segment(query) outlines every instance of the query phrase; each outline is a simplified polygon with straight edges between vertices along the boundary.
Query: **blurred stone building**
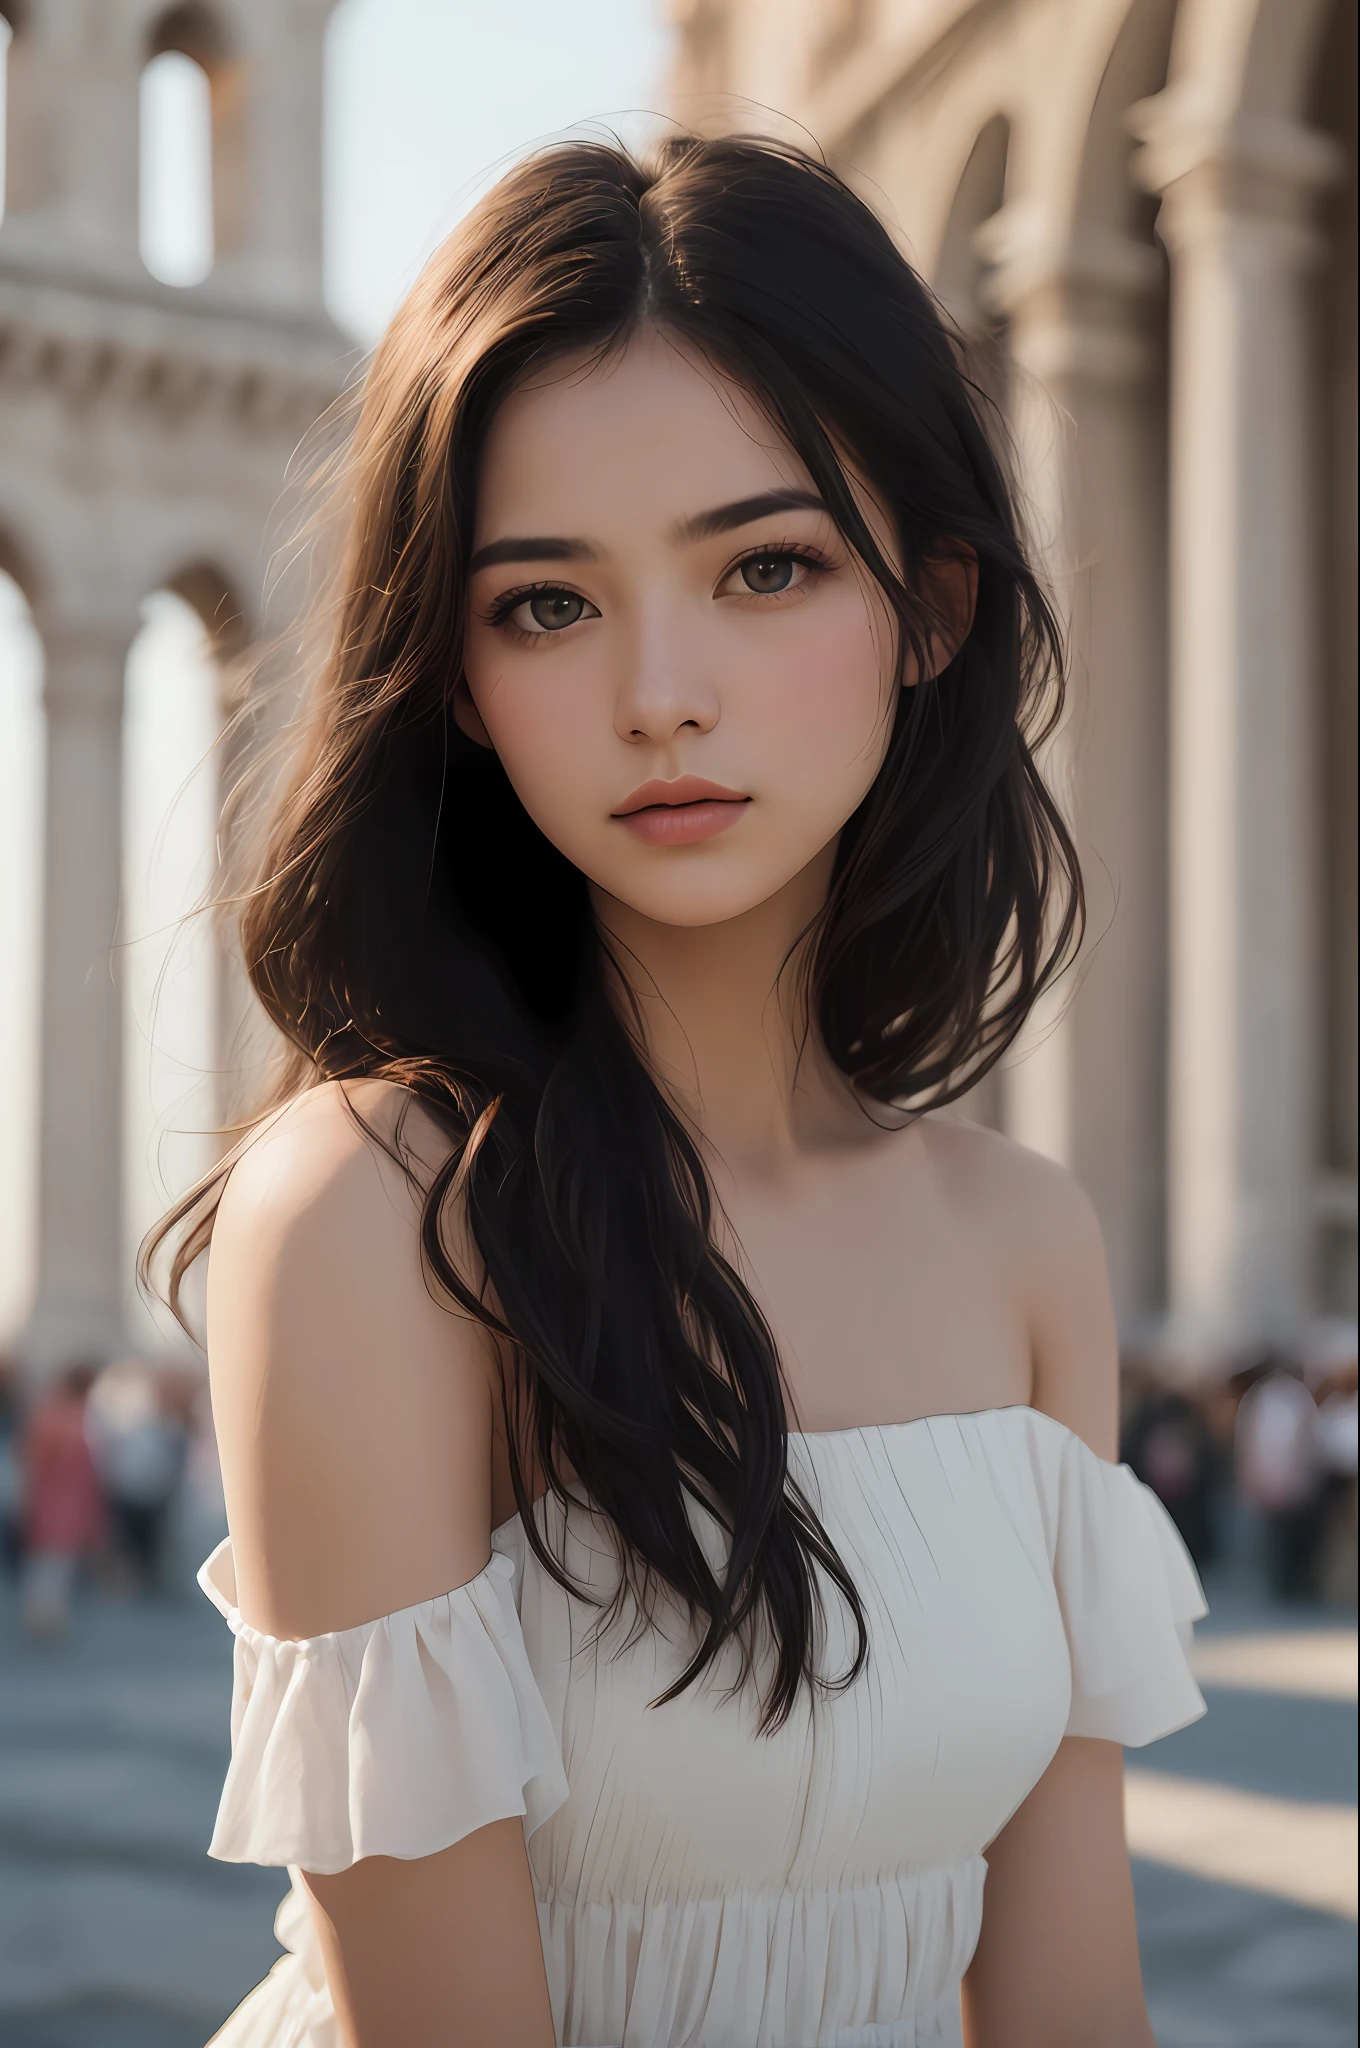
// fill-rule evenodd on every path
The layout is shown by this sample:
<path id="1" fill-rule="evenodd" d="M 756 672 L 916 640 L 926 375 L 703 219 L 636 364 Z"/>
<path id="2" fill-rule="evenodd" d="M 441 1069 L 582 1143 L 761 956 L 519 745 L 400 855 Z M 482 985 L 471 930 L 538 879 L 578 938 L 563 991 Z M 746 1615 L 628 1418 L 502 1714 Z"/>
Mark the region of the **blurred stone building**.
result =
<path id="1" fill-rule="evenodd" d="M 978 352 L 981 376 L 1005 412 L 1032 527 L 1069 626 L 1075 682 L 1054 764 L 1079 834 L 1092 901 L 1086 964 L 979 1107 L 982 1114 L 1076 1169 L 1102 1214 L 1124 1337 L 1222 1353 L 1284 1338 L 1316 1312 L 1354 1314 L 1356 1282 L 1356 0 L 673 0 L 680 45 L 671 108 L 688 125 L 812 138 L 880 210 Z"/>
<path id="2" fill-rule="evenodd" d="M 135 0 L 0 0 L 9 33 L 5 212 L 0 227 L 0 565 L 22 588 L 43 647 L 46 762 L 37 1293 L 20 1348 L 37 1366 L 119 1350 L 127 1282 L 121 1230 L 121 997 L 109 961 L 119 907 L 123 677 L 144 596 L 173 589 L 198 611 L 219 655 L 225 695 L 235 656 L 258 629 L 264 534 L 298 439 L 336 392 L 350 347 L 323 311 L 321 187 L 322 34 L 334 0 L 226 0 L 220 5 Z M 211 273 L 203 282 L 177 288 L 150 276 L 139 249 L 139 117 L 143 73 L 170 53 L 192 60 L 205 77 L 211 117 Z"/>
<path id="3" fill-rule="evenodd" d="M 1125 1338 L 1221 1348 L 1287 1337 L 1318 1310 L 1354 1312 L 1356 1279 L 1355 0 L 670 0 L 678 38 L 672 109 L 693 125 L 810 134 L 882 210 L 977 350 L 982 375 L 1007 416 L 1034 528 L 1071 631 L 1075 689 L 1054 758 L 1086 856 L 1093 929 L 1086 961 L 979 1110 L 1076 1169 L 1101 1209 Z M 0 564 L 25 594 L 45 653 L 46 799 L 37 1297 L 21 1346 L 36 1364 L 120 1348 L 126 1279 L 120 1222 L 120 998 L 107 962 L 118 909 L 123 668 L 145 594 L 170 588 L 197 608 L 219 654 L 226 714 L 235 658 L 259 631 L 264 535 L 295 445 L 340 385 L 350 348 L 325 315 L 321 289 L 321 43 L 332 0 L 0 0 L 10 36 L 5 214 L 0 224 Z M 205 80 L 212 132 L 212 264 L 203 282 L 174 286 L 150 276 L 139 248 L 139 106 L 149 65 L 191 59 Z"/>

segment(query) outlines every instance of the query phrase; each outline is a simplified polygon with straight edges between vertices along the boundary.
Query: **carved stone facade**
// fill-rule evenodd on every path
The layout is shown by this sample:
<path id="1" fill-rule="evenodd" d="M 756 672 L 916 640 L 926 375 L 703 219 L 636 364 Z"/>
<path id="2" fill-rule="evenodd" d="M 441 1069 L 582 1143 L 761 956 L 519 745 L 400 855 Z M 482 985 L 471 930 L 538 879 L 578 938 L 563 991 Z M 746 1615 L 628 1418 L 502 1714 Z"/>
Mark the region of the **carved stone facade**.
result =
<path id="1" fill-rule="evenodd" d="M 1315 1313 L 1356 1313 L 1355 0 L 675 0 L 679 50 L 671 107 L 689 125 L 811 136 L 881 210 L 981 354 L 984 376 L 1004 405 L 1035 532 L 1070 626 L 1074 701 L 1053 757 L 1086 856 L 1094 936 L 1085 965 L 981 1110 L 1075 1168 L 1101 1210 L 1125 1340 L 1225 1355 L 1292 1338 Z"/>
<path id="2" fill-rule="evenodd" d="M 882 209 L 964 330 L 1008 416 L 1026 494 L 1074 644 L 1073 708 L 1053 756 L 1088 861 L 1094 937 L 1085 967 L 980 1109 L 1075 1167 L 1101 1209 L 1125 1337 L 1221 1350 L 1289 1338 L 1317 1311 L 1354 1313 L 1356 1279 L 1355 0 L 671 0 L 679 34 L 673 110 L 691 125 L 810 133 Z M 44 645 L 47 760 L 38 1285 L 22 1349 L 38 1366 L 120 1345 L 120 1004 L 106 961 L 118 907 L 123 671 L 143 595 L 169 586 L 194 604 L 228 661 L 261 628 L 262 542 L 295 444 L 338 389 L 351 356 L 321 297 L 321 45 L 333 0 L 0 0 L 11 30 L 6 214 L 0 228 L 0 560 L 25 591 Z M 211 82 L 216 262 L 206 283 L 176 290 L 151 279 L 138 256 L 138 84 L 145 63 L 168 49 L 196 58 Z"/>
<path id="3" fill-rule="evenodd" d="M 43 645 L 46 758 L 37 1299 L 20 1347 L 36 1368 L 119 1349 L 125 1281 L 120 1224 L 121 1128 L 120 997 L 108 967 L 119 889 L 124 665 L 144 595 L 170 587 L 199 610 L 229 677 L 232 660 L 259 629 L 264 536 L 296 443 L 337 392 L 353 350 L 323 310 L 321 223 L 322 36 L 334 0 L 225 0 L 218 7 L 131 0 L 0 0 L 10 28 L 6 213 L 0 228 L 0 561 L 25 591 Z M 175 49 L 201 63 L 211 84 L 216 256 L 209 280 L 184 290 L 161 285 L 142 266 L 138 237 L 139 78 L 149 59 Z"/>

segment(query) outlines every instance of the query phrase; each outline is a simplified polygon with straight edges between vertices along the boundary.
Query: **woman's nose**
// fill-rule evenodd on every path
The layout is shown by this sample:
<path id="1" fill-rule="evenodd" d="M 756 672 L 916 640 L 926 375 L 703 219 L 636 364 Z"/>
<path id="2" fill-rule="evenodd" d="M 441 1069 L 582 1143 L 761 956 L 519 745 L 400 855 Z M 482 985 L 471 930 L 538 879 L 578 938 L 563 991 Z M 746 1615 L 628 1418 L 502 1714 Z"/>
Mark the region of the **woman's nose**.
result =
<path id="1" fill-rule="evenodd" d="M 628 741 L 665 745 L 684 729 L 702 734 L 711 731 L 720 718 L 718 696 L 699 647 L 685 630 L 683 619 L 668 611 L 643 622 L 627 658 L 627 667 L 616 698 L 615 723 L 619 735 Z"/>

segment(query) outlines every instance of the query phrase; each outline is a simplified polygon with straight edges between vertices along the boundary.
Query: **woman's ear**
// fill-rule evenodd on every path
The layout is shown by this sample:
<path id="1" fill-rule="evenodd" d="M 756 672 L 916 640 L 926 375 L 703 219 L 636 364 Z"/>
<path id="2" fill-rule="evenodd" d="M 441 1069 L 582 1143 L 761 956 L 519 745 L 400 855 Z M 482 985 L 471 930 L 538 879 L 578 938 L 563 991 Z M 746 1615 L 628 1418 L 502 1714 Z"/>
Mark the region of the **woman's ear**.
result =
<path id="1" fill-rule="evenodd" d="M 453 713 L 455 722 L 464 735 L 484 749 L 494 751 L 494 745 L 473 699 L 464 676 L 460 675 L 455 685 L 453 693 Z"/>
<path id="2" fill-rule="evenodd" d="M 976 605 L 979 565 L 974 551 L 960 544 L 958 553 L 927 561 L 922 568 L 923 593 L 934 621 L 929 637 L 926 673 L 918 673 L 915 661 L 909 656 L 903 682 L 908 686 L 922 680 L 932 680 L 946 669 L 958 653 L 972 627 Z"/>

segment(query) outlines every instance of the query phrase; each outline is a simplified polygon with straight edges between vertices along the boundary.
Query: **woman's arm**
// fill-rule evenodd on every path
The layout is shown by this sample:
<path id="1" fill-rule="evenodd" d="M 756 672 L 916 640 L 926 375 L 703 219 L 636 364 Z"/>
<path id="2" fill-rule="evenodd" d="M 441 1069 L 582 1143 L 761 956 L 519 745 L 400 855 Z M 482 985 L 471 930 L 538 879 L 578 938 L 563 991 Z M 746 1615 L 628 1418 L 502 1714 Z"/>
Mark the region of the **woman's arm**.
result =
<path id="1" fill-rule="evenodd" d="M 490 2048 L 549 2048 L 555 2042 L 521 1819 L 496 1821 L 437 1855 L 407 1862 L 385 1857 L 366 1858 L 340 1874 L 306 1878 L 345 2048 Z"/>
<path id="2" fill-rule="evenodd" d="M 963 1988 L 967 2048 L 1155 2048 L 1142 1991 L 1131 1877 L 1124 1834 L 1122 1749 L 1113 1742 L 1074 1737 L 1064 1740 L 1047 1772 L 988 1849 L 982 1934 Z M 1013 1234 L 1008 1249 L 1031 1338 L 1034 1406 L 1061 1421 L 1103 1458 L 1117 1455 L 1117 1343 L 1099 1227 L 1089 1202 L 1068 1176 L 1044 1160 L 1011 1153 L 1025 1184 L 1006 1207 Z"/>
<path id="3" fill-rule="evenodd" d="M 398 1167 L 358 1129 L 334 1086 L 305 1097 L 262 1133 L 232 1172 L 220 1209 L 210 1260 L 208 1314 L 210 1370 L 242 1617 L 261 1632 L 297 1639 L 348 1629 L 454 1590 L 482 1572 L 489 1556 L 494 1359 L 483 1331 L 431 1298 L 419 1257 L 419 1200 Z M 408 1862 L 381 1855 L 307 1882 L 346 2048 L 480 2048 L 492 2039 L 511 2048 L 551 2048 L 554 2036 L 521 1819 L 490 1824 L 440 1852 Z M 379 1128 L 395 1126 L 397 1091 L 367 1083 L 355 1093 L 365 1116 Z"/>
<path id="4" fill-rule="evenodd" d="M 969 2048 L 1155 2048 L 1143 1998 L 1130 1872 L 1124 1834 L 1122 1750 L 1116 1743 L 1068 1737 L 1039 1783 L 988 1849 L 982 1933 L 964 1985 L 965 2039 Z"/>

